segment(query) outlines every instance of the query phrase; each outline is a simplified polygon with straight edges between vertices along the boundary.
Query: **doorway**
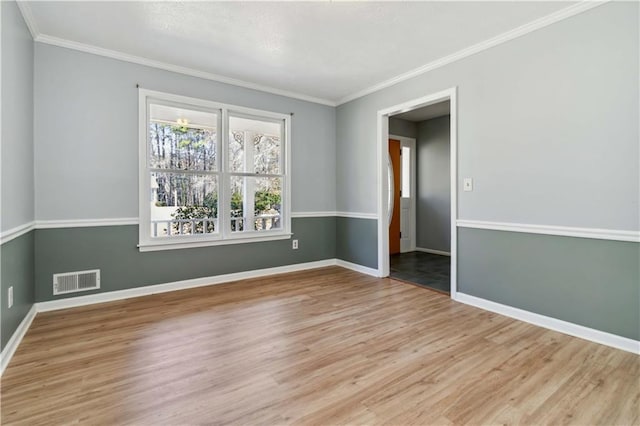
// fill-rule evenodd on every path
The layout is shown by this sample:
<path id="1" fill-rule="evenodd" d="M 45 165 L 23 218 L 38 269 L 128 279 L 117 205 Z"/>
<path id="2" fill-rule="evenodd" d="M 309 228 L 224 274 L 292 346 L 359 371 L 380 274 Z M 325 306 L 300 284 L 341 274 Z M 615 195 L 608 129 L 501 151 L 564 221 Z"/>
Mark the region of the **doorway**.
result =
<path id="1" fill-rule="evenodd" d="M 379 265 L 378 272 L 380 276 L 389 276 L 448 293 L 455 299 L 457 288 L 456 283 L 457 191 L 456 88 L 448 90 L 378 111 L 379 161 L 379 194 L 378 215 Z M 417 131 L 410 135 L 411 123 L 418 123 L 426 129 L 434 123 L 446 126 L 447 146 L 439 146 L 440 152 L 446 148 L 446 157 L 441 155 L 437 163 L 424 162 L 424 134 L 418 140 Z M 446 194 L 443 189 L 439 194 L 424 196 L 425 188 L 436 185 L 446 185 Z M 446 210 L 440 207 L 439 218 L 433 215 L 438 203 L 446 205 Z M 433 174 L 426 181 L 421 167 Z M 416 187 L 420 187 L 422 182 L 422 192 L 416 196 Z M 405 122 L 404 126 L 395 125 L 400 121 Z"/>

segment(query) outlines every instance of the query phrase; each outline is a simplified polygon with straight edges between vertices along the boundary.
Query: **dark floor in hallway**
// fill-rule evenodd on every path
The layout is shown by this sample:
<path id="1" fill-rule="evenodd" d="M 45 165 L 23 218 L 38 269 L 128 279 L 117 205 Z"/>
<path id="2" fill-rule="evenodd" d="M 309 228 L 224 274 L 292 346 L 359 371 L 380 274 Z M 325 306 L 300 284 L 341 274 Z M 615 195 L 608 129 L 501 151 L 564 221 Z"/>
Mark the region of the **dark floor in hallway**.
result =
<path id="1" fill-rule="evenodd" d="M 433 289 L 449 293 L 450 291 L 450 258 L 451 257 L 416 251 L 412 252 L 390 255 L 390 277 L 410 282 Z"/>

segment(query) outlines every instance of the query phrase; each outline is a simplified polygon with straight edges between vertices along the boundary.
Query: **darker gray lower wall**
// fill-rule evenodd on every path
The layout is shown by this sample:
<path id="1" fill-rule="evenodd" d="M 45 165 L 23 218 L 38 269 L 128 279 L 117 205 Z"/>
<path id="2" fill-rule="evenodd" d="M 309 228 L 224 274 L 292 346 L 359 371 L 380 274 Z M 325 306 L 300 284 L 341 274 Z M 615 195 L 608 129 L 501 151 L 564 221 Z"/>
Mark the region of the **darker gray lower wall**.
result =
<path id="1" fill-rule="evenodd" d="M 336 258 L 336 217 L 322 217 L 318 218 L 294 218 L 292 222 L 293 238 L 299 239 L 299 250 L 291 250 L 291 239 L 200 248 L 158 251 L 141 253 L 138 249 L 138 225 L 36 230 L 36 268 L 35 280 L 36 298 L 37 302 L 81 295 L 127 289 L 143 286 L 259 269 Z M 52 278 L 53 273 L 77 271 L 89 269 L 101 269 L 101 290 L 53 297 Z"/>
<path id="2" fill-rule="evenodd" d="M 1 323 L 1 347 L 3 351 L 7 343 L 29 311 L 35 301 L 34 290 L 34 230 L 27 233 L 4 244 L 0 248 L 0 271 L 2 303 L 0 319 Z M 12 308 L 8 309 L 6 296 L 10 286 L 13 286 L 14 302 Z"/>
<path id="3" fill-rule="evenodd" d="M 377 238 L 377 220 L 371 219 L 336 217 L 336 258 L 342 260 L 375 269 L 378 267 L 377 263 L 377 247 L 378 243 Z"/>
<path id="4" fill-rule="evenodd" d="M 640 274 L 639 270 L 640 244 L 636 243 L 486 230 L 458 228 L 458 291 L 463 293 L 636 340 L 640 340 Z"/>
<path id="5" fill-rule="evenodd" d="M 418 134 L 416 146 L 417 155 L 416 216 L 416 247 L 450 252 L 451 229 L 451 201 L 450 156 L 450 115 L 418 122 Z"/>

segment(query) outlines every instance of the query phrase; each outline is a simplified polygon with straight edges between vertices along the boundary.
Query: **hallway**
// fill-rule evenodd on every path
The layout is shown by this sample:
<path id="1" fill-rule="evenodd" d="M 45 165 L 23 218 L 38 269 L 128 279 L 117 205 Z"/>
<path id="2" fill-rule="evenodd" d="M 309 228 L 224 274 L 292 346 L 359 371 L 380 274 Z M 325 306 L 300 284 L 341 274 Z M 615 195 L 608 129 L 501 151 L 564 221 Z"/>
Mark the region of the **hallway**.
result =
<path id="1" fill-rule="evenodd" d="M 424 252 L 415 251 L 413 252 L 395 254 L 390 256 L 390 277 L 405 281 L 411 282 L 437 291 L 448 293 L 450 292 L 450 257 L 442 255 L 438 255 Z"/>

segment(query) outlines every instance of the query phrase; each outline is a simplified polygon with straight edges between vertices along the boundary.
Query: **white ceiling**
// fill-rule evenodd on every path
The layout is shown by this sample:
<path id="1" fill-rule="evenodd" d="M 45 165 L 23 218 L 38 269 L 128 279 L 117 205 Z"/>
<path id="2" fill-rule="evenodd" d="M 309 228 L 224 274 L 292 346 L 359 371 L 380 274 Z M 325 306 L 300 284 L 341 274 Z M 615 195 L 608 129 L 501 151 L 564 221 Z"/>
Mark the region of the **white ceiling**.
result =
<path id="1" fill-rule="evenodd" d="M 70 41 L 208 73 L 332 104 L 338 103 L 373 86 L 568 7 L 567 2 L 249 2 L 48 2 L 22 2 L 21 7 L 37 41 L 62 45 Z"/>

